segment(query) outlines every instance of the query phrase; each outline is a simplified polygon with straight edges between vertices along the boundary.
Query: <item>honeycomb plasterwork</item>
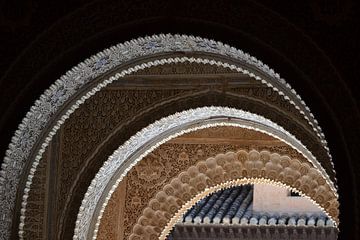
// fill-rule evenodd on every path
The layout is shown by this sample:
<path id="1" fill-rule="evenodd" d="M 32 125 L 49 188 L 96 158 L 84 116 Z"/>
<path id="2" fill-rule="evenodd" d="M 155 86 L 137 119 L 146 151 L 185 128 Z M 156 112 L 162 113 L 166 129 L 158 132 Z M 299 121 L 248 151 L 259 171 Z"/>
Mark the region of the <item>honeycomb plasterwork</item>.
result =
<path id="1" fill-rule="evenodd" d="M 308 198 L 322 209 L 334 220 L 338 223 L 338 208 L 339 204 L 335 195 L 330 189 L 330 187 L 316 169 L 307 162 L 303 162 L 285 155 L 281 155 L 267 151 L 260 151 L 252 150 L 250 151 L 240 150 L 237 152 L 228 152 L 224 154 L 220 154 L 197 163 L 166 183 L 163 189 L 155 194 L 155 197 L 148 202 L 148 206 L 144 209 L 133 228 L 129 240 L 148 239 L 165 239 L 167 235 L 183 213 L 184 213 L 199 200 L 210 193 L 217 190 L 225 184 L 231 182 L 242 180 L 247 183 L 264 183 L 272 182 L 285 187 L 289 187 L 297 191 Z"/>
<path id="2" fill-rule="evenodd" d="M 69 71 L 52 85 L 39 99 L 26 115 L 12 139 L 6 154 L 0 175 L 0 184 L 1 208 L 3 223 L 0 229 L 0 233 L 5 239 L 9 238 L 9 233 L 15 199 L 15 191 L 11 189 L 17 189 L 20 175 L 24 169 L 24 165 L 40 135 L 49 121 L 61 107 L 67 101 L 83 86 L 102 74 L 130 60 L 145 56 L 163 52 L 174 52 L 179 51 L 212 53 L 236 59 L 259 70 L 269 78 L 275 79 L 275 83 L 290 91 L 293 96 L 289 100 L 309 122 L 327 150 L 326 142 L 319 126 L 308 108 L 294 90 L 276 73 L 266 65 L 248 54 L 224 44 L 210 40 L 190 36 L 170 35 L 158 35 L 150 37 L 141 38 L 112 47 L 86 60 Z M 148 64 L 143 64 L 117 74 L 113 77 L 101 83 L 76 101 L 54 125 L 42 144 L 32 163 L 32 167 L 25 186 L 21 214 L 25 218 L 27 193 L 31 187 L 33 175 L 47 146 L 64 121 L 87 99 L 111 82 L 139 69 L 151 66 L 164 64 L 168 61 L 173 63 L 179 61 L 194 61 L 194 59 L 177 59 L 157 60 Z M 247 70 L 239 68 L 243 73 L 262 81 L 277 90 L 281 95 L 283 92 L 264 79 Z M 22 238 L 22 225 L 19 225 L 19 237 Z M 207 60 L 203 63 L 216 64 L 213 60 Z M 227 65 L 228 67 L 236 69 L 236 66 Z M 21 223 L 25 220 L 21 218 Z"/>
<path id="3" fill-rule="evenodd" d="M 255 148 L 257 151 L 266 150 L 270 152 L 276 152 L 282 155 L 287 155 L 292 158 L 296 158 L 303 162 L 307 162 L 301 154 L 284 144 L 278 144 L 272 146 L 264 145 L 260 146 L 249 142 L 240 144 L 216 143 L 212 144 L 206 143 L 199 144 L 167 143 L 164 144 L 152 152 L 152 157 L 147 156 L 130 170 L 126 178 L 127 189 L 124 212 L 124 223 L 123 228 L 124 234 L 124 238 L 128 239 L 132 229 L 143 210 L 152 197 L 165 186 L 165 184 L 175 177 L 181 172 L 201 161 L 205 160 L 220 153 L 225 153 L 231 151 L 235 152 L 241 149 L 248 151 Z M 240 128 L 224 127 L 219 128 L 209 128 L 204 130 L 200 130 L 184 135 L 184 137 L 196 137 L 205 138 L 211 136 L 215 136 L 223 138 L 230 137 L 239 137 L 247 139 L 259 139 L 268 140 L 273 138 L 261 133 Z M 146 166 L 150 166 L 154 158 L 164 163 L 157 167 L 162 169 L 160 178 L 163 181 L 158 181 L 142 180 L 137 173 L 141 170 L 137 167 L 144 161 Z M 98 238 L 102 238 L 109 234 L 113 235 L 116 229 L 108 229 L 104 230 L 103 227 L 112 224 L 112 213 L 117 210 L 108 205 L 106 209 L 100 225 Z M 111 202 L 118 202 L 119 188 L 115 190 L 116 196 L 111 196 Z M 167 168 L 161 168 L 164 164 Z"/>
<path id="4" fill-rule="evenodd" d="M 283 141 L 293 147 L 307 158 L 321 172 L 320 174 L 325 177 L 327 182 L 331 187 L 335 195 L 337 191 L 333 188 L 332 183 L 325 172 L 320 170 L 321 168 L 313 155 L 291 134 L 273 122 L 258 115 L 231 108 L 219 107 L 203 107 L 175 114 L 155 122 L 133 136 L 117 150 L 104 164 L 97 174 L 90 185 L 80 208 L 75 228 L 74 239 L 85 239 L 89 237 L 88 234 L 92 219 L 96 219 L 95 230 L 91 237 L 95 240 L 101 217 L 108 201 L 123 177 L 132 167 L 135 164 L 145 156 L 163 143 L 182 134 L 204 128 L 224 125 L 237 126 L 252 129 L 263 132 Z M 128 162 L 125 169 L 120 170 L 121 174 L 111 188 L 107 193 L 103 192 L 109 183 L 110 179 L 126 161 Z M 196 127 L 178 130 L 178 132 L 171 133 L 171 129 L 194 122 L 196 120 Z M 134 159 L 128 158 L 135 153 L 139 148 L 142 151 Z M 245 122 L 239 123 L 229 123 L 230 119 L 245 120 Z M 97 217 L 94 216 L 96 204 L 102 205 L 97 213 Z M 227 118 L 215 123 L 208 123 L 211 121 L 216 121 L 216 117 Z M 148 143 L 156 136 L 157 140 L 151 147 Z M 106 195 L 105 199 L 103 203 L 99 203 L 102 194 Z M 162 132 L 166 134 L 159 139 Z M 142 148 L 146 142 L 148 147 Z"/>

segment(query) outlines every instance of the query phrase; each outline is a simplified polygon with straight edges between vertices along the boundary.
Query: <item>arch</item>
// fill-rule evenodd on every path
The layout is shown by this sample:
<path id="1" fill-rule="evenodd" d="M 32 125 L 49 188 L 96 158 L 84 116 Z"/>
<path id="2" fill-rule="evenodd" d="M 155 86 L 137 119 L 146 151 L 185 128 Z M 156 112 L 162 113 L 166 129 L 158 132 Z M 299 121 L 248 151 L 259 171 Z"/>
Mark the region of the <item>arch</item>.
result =
<path id="1" fill-rule="evenodd" d="M 67 118 L 85 101 L 110 83 L 126 75 L 141 69 L 157 65 L 187 61 L 191 62 L 195 61 L 207 64 L 218 64 L 237 71 L 242 72 L 271 87 L 281 95 L 285 95 L 285 99 L 295 106 L 308 122 L 327 151 L 327 143 L 321 130 L 309 109 L 292 88 L 276 73 L 265 64 L 248 54 L 224 44 L 210 40 L 189 36 L 172 35 L 168 34 L 142 38 L 112 47 L 88 59 L 68 72 L 58 80 L 37 100 L 20 125 L 13 138 L 5 157 L 0 174 L 0 183 L 1 209 L 6 220 L 0 229 L 4 236 L 8 236 L 11 219 L 11 213 L 14 208 L 16 193 L 10 189 L 18 189 L 21 174 L 27 176 L 23 194 L 20 215 L 19 236 L 22 237 L 28 194 L 30 190 L 34 174 L 45 150 L 54 135 Z M 131 67 L 100 83 L 93 80 L 105 73 L 133 60 L 146 56 L 155 56 L 161 53 L 175 53 L 178 51 L 206 53 L 211 59 L 180 57 L 159 59 Z M 81 96 L 77 96 L 84 86 L 93 82 L 96 86 Z M 234 65 L 214 60 L 218 56 L 227 57 L 235 61 Z M 25 166 L 26 160 L 31 167 L 27 170 Z M 71 101 L 75 103 L 64 107 Z M 34 158 L 29 158 L 34 151 Z M 127 49 L 137 49 L 131 52 Z M 330 162 L 332 157 L 328 153 Z"/>
<path id="2" fill-rule="evenodd" d="M 315 158 L 295 137 L 281 127 L 267 119 L 255 114 L 235 109 L 220 107 L 204 107 L 178 113 L 159 120 L 136 134 L 114 152 L 104 164 L 91 183 L 83 200 L 78 214 L 73 238 L 76 239 L 96 238 L 96 233 L 99 226 L 102 215 L 109 199 L 122 179 L 133 166 L 145 156 L 163 143 L 179 135 L 199 129 L 215 126 L 234 126 L 247 128 L 266 133 L 286 143 L 294 148 L 313 164 L 319 172 L 319 167 Z M 336 191 L 331 182 L 328 178 L 327 181 L 333 192 L 336 196 Z M 326 173 L 321 172 L 320 175 L 327 177 Z M 91 232 L 90 228 L 93 228 L 94 236 Z"/>
<path id="3" fill-rule="evenodd" d="M 19 236 L 22 238 L 23 229 L 25 217 L 28 194 L 31 186 L 33 176 L 45 150 L 52 138 L 60 127 L 72 113 L 76 111 L 77 108 L 96 93 L 109 84 L 127 75 L 142 69 L 169 63 L 188 62 L 193 62 L 220 66 L 241 72 L 263 83 L 272 88 L 281 95 L 284 95 L 286 100 L 290 102 L 304 117 L 313 128 L 319 138 L 325 137 L 324 135 L 319 133 L 316 129 L 317 129 L 310 119 L 305 113 L 308 109 L 305 105 L 304 110 L 295 103 L 296 99 L 300 100 L 300 104 L 305 104 L 292 88 L 290 92 L 294 98 L 271 84 L 279 84 L 285 83 L 285 81 L 281 79 L 271 83 L 264 80 L 260 77 L 251 72 L 251 70 L 244 70 L 243 67 L 238 67 L 235 65 L 230 65 L 229 63 L 201 58 L 185 57 L 177 58 L 172 58 L 157 60 L 139 65 L 122 71 L 99 84 L 84 96 L 68 109 L 64 115 L 62 115 L 60 120 L 58 120 L 49 135 L 45 140 L 36 156 L 29 174 L 27 178 L 26 186 L 24 190 L 23 200 L 21 205 L 22 207 L 20 212 L 21 214 L 19 228 Z M 327 152 L 331 163 L 331 156 L 326 145 L 327 144 L 325 140 L 320 140 L 321 144 Z M 316 163 L 320 170 L 327 176 L 328 175 L 321 165 L 322 164 Z M 309 159 L 314 159 L 314 163 L 317 162 L 310 152 L 306 150 Z M 277 86 L 282 89 L 291 88 L 287 83 L 283 86 Z M 275 76 L 280 77 L 271 70 L 269 74 L 275 74 Z M 251 61 L 255 61 L 257 59 L 250 57 Z M 327 181 L 332 182 L 329 176 Z M 336 186 L 332 183 L 331 183 L 335 190 Z M 207 40 L 210 42 L 215 43 L 213 40 Z M 310 117 L 313 116 L 309 111 Z M 292 134 L 288 133 L 289 137 Z M 245 63 L 249 65 L 249 62 Z M 259 65 L 262 65 L 261 61 Z M 265 64 L 266 68 L 268 68 Z"/>
<path id="4" fill-rule="evenodd" d="M 147 207 L 143 210 L 143 214 L 139 217 L 137 223 L 134 227 L 129 239 L 133 240 L 142 239 L 158 239 L 165 240 L 175 223 L 177 223 L 180 217 L 198 201 L 208 195 L 223 188 L 241 184 L 258 183 L 265 183 L 272 184 L 293 189 L 309 199 L 323 210 L 338 224 L 338 208 L 339 204 L 334 194 L 330 191 L 330 186 L 326 184 L 325 179 L 317 172 L 316 168 L 312 167 L 307 162 L 302 162 L 297 159 L 292 159 L 288 156 L 266 151 L 260 151 L 252 150 L 248 152 L 240 149 L 237 153 L 229 152 L 199 162 L 174 178 L 157 193 L 154 198 L 150 200 Z"/>

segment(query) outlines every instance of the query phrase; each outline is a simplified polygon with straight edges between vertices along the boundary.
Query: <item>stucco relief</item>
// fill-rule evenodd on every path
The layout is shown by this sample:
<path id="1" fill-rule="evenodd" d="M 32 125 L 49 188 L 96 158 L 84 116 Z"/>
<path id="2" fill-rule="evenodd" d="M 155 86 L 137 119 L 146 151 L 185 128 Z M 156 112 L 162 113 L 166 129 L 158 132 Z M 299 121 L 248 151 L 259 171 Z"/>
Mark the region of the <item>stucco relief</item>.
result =
<path id="1" fill-rule="evenodd" d="M 172 141 L 176 143 L 165 143 L 153 152 L 150 158 L 146 157 L 129 172 L 126 178 L 127 191 L 124 209 L 124 225 L 120 227 L 126 240 L 131 233 L 133 227 L 150 200 L 169 182 L 181 172 L 196 164 L 220 153 L 225 153 L 230 151 L 235 152 L 242 149 L 248 152 L 252 149 L 259 151 L 265 150 L 271 152 L 275 152 L 281 155 L 286 155 L 293 159 L 298 159 L 302 162 L 308 162 L 302 155 L 287 145 L 278 142 L 269 145 L 267 141 L 276 139 L 262 133 L 245 129 L 230 127 L 214 127 L 186 134 L 181 137 L 181 142 L 186 141 L 192 141 L 188 139 L 202 139 L 203 142 L 198 144 L 180 143 L 175 139 Z M 155 182 L 149 185 L 138 177 L 139 168 L 138 167 L 143 161 L 148 163 L 142 166 L 148 166 L 152 158 L 160 159 L 166 161 L 167 171 L 163 171 L 160 179 L 167 179 L 158 184 Z M 118 230 L 104 226 L 112 225 L 112 213 L 117 210 L 107 206 L 99 228 L 98 238 L 104 238 L 108 234 L 113 234 Z M 212 139 L 210 138 L 231 140 L 240 138 L 245 139 L 250 141 L 246 143 L 237 144 L 233 143 L 204 143 L 205 139 Z M 267 145 L 262 145 L 258 143 L 254 145 L 250 140 L 255 139 L 266 141 Z M 111 196 L 111 202 L 115 202 L 120 200 L 115 196 Z M 118 195 L 119 189 L 114 192 Z M 306 171 L 301 170 L 302 174 Z"/>
<path id="2" fill-rule="evenodd" d="M 104 89 L 86 103 L 63 125 L 62 132 L 62 157 L 60 165 L 60 179 L 61 183 L 59 189 L 58 209 L 59 213 L 65 207 L 69 197 L 69 194 L 80 169 L 86 166 L 86 159 L 93 153 L 94 149 L 98 147 L 120 124 L 125 124 L 131 121 L 133 117 L 151 107 L 162 102 L 190 93 L 192 90 L 173 89 L 165 90 L 135 90 L 131 89 L 123 90 L 108 90 Z"/>
<path id="3" fill-rule="evenodd" d="M 157 184 L 161 184 L 165 179 L 163 172 L 167 169 L 167 171 L 170 171 L 168 162 L 163 160 L 161 155 L 157 156 L 151 153 L 146 159 L 145 161 L 142 161 L 137 165 L 136 170 L 138 178 L 144 181 L 148 185 Z"/>
<path id="4" fill-rule="evenodd" d="M 164 143 L 183 134 L 201 129 L 218 126 L 230 126 L 239 127 L 256 130 L 270 135 L 282 141 L 295 149 L 316 166 L 316 170 L 321 172 L 320 175 L 324 176 L 333 193 L 338 196 L 332 182 L 311 152 L 295 137 L 290 133 L 270 120 L 258 115 L 233 108 L 219 107 L 213 106 L 193 109 L 186 111 L 180 112 L 157 121 L 134 135 L 114 152 L 104 164 L 92 181 L 82 202 L 77 218 L 75 232 L 73 238 L 78 239 L 89 238 L 90 235 L 95 240 L 102 215 L 109 199 L 122 179 L 135 164 L 148 154 Z M 156 142 L 149 144 L 153 138 L 156 138 Z M 94 226 L 94 230 L 89 229 L 90 225 Z M 115 173 L 118 177 L 114 178 Z M 90 223 L 95 221 L 97 223 Z"/>
<path id="5" fill-rule="evenodd" d="M 57 208 L 59 212 L 66 208 L 66 204 L 71 196 L 71 189 L 79 169 L 85 166 L 84 160 L 91 154 L 101 141 L 109 135 L 119 123 L 127 122 L 134 112 L 137 112 L 151 105 L 157 104 L 162 101 L 167 101 L 175 97 L 184 96 L 195 91 L 200 91 L 195 87 L 192 89 L 180 87 L 176 89 L 164 89 L 160 90 L 154 89 L 133 90 L 129 89 L 120 89 L 116 84 L 99 92 L 85 103 L 71 116 L 63 126 L 62 130 L 63 140 L 62 156 L 60 172 L 61 183 L 59 189 Z M 186 63 L 163 65 L 154 70 L 154 67 L 138 71 L 137 73 L 143 76 L 143 74 L 155 74 L 163 68 L 170 68 L 166 72 L 173 74 L 177 74 L 192 73 L 196 70 L 198 74 L 210 74 L 228 72 L 234 72 L 229 69 L 195 63 Z M 256 87 L 247 87 L 240 90 L 239 87 L 229 87 L 226 91 L 261 99 L 268 96 L 276 96 L 278 94 L 270 88 L 260 84 Z M 284 98 L 280 96 L 273 99 L 270 104 L 276 104 Z M 289 115 L 295 113 L 297 112 L 295 108 L 290 107 Z M 142 200 L 138 198 L 134 198 L 134 205 Z M 26 222 L 31 225 L 31 218 Z M 180 66 L 183 66 L 182 70 L 177 71 Z M 223 90 L 222 86 L 217 87 Z M 288 111 L 288 109 L 284 107 L 284 110 Z M 29 195 L 33 193 L 31 189 Z M 129 75 L 130 78 L 134 76 Z"/>
<path id="6" fill-rule="evenodd" d="M 142 38 L 107 49 L 75 67 L 65 75 L 58 80 L 39 98 L 24 119 L 12 140 L 3 163 L 0 180 L 1 186 L 1 209 L 4 214 L 3 218 L 7 220 L 0 228 L 2 235 L 8 238 L 11 215 L 14 207 L 15 195 L 11 190 L 18 187 L 20 175 L 24 169 L 25 163 L 44 129 L 48 125 L 50 120 L 66 102 L 70 99 L 85 85 L 89 83 L 102 74 L 128 61 L 140 57 L 158 53 L 167 52 L 185 51 L 190 52 L 195 51 L 216 54 L 232 58 L 259 69 L 265 75 L 261 77 L 241 68 L 239 70 L 260 81 L 282 94 L 284 89 L 288 90 L 291 96 L 287 100 L 296 107 L 313 128 L 323 145 L 327 149 L 326 142 L 319 126 L 307 106 L 290 86 L 276 73 L 265 64 L 248 54 L 224 44 L 210 40 L 190 36 L 170 35 L 161 35 L 150 37 Z M 22 233 L 25 216 L 28 194 L 31 187 L 33 178 L 43 154 L 49 143 L 60 127 L 73 112 L 85 101 L 110 83 L 132 72 L 155 65 L 160 65 L 168 62 L 187 61 L 197 61 L 198 59 L 188 58 L 169 59 L 156 60 L 156 61 L 125 70 L 99 84 L 81 97 L 60 117 L 54 121 L 48 134 L 41 140 L 40 147 L 30 163 L 31 167 L 26 182 L 24 191 L 19 229 L 19 237 L 23 238 Z M 205 59 L 203 64 L 217 64 L 217 61 Z M 273 83 L 268 83 L 267 78 L 274 79 Z M 237 68 L 226 64 L 230 67 Z"/>
<path id="7" fill-rule="evenodd" d="M 133 228 L 132 232 L 129 239 L 133 240 L 146 239 L 164 239 L 171 229 L 171 224 L 177 221 L 173 220 L 179 215 L 180 210 L 184 212 L 183 205 L 188 204 L 195 197 L 208 189 L 225 183 L 242 179 L 258 179 L 255 181 L 264 182 L 271 181 L 283 183 L 283 185 L 294 189 L 310 199 L 319 206 L 338 224 L 338 208 L 339 204 L 336 197 L 317 170 L 306 162 L 302 162 L 297 159 L 293 159 L 288 156 L 266 151 L 258 151 L 254 150 L 248 151 L 240 150 L 236 152 L 228 152 L 225 154 L 220 154 L 202 161 L 182 172 L 166 184 L 161 191 L 157 192 L 155 197 L 148 202 L 148 206 L 143 210 L 143 214 L 138 218 L 137 223 Z"/>

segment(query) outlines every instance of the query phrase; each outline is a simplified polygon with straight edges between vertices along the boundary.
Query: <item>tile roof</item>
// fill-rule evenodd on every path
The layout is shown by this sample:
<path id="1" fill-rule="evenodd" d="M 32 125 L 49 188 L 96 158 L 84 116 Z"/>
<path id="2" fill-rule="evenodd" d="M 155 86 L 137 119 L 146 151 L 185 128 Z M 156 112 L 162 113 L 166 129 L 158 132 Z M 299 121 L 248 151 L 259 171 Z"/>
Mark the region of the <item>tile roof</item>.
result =
<path id="1" fill-rule="evenodd" d="M 223 190 L 212 194 L 200 201 L 185 214 L 184 215 L 182 221 L 183 224 L 229 224 L 248 225 L 271 226 L 306 226 L 333 227 L 334 225 L 333 221 L 324 215 L 320 214 L 307 215 L 287 214 L 278 215 L 276 214 L 261 214 L 254 212 L 252 207 L 253 197 L 253 185 L 247 185 L 245 186 L 239 186 Z"/>

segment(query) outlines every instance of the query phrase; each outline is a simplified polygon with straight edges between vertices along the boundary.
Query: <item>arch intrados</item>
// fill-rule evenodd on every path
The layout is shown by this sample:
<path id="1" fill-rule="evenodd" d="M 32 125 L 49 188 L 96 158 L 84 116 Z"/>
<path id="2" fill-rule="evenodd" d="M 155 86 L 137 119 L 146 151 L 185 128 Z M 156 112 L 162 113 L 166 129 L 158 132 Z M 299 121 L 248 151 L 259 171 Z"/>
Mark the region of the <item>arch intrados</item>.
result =
<path id="1" fill-rule="evenodd" d="M 258 115 L 243 111 L 224 107 L 204 107 L 181 112 L 162 119 L 150 125 L 146 128 L 136 134 L 114 152 L 104 164 L 90 185 L 81 205 L 77 219 L 74 234 L 74 239 L 82 239 L 94 237 L 99 226 L 102 215 L 109 199 L 122 179 L 133 166 L 144 157 L 163 143 L 173 138 L 188 132 L 194 131 L 198 129 L 216 126 L 231 126 L 242 127 L 259 131 L 272 136 L 284 142 L 294 148 L 312 163 L 316 163 L 316 158 L 295 137 L 278 125 Z M 337 196 L 336 190 L 327 176 L 327 180 L 332 189 L 332 192 Z M 322 172 L 320 174 L 326 177 L 326 173 Z M 144 136 L 149 137 L 146 141 Z M 133 146 L 132 150 L 128 147 Z M 315 161 L 311 161 L 310 159 L 315 159 Z M 195 124 L 195 127 L 190 125 Z M 92 230 L 95 234 L 93 235 Z"/>

